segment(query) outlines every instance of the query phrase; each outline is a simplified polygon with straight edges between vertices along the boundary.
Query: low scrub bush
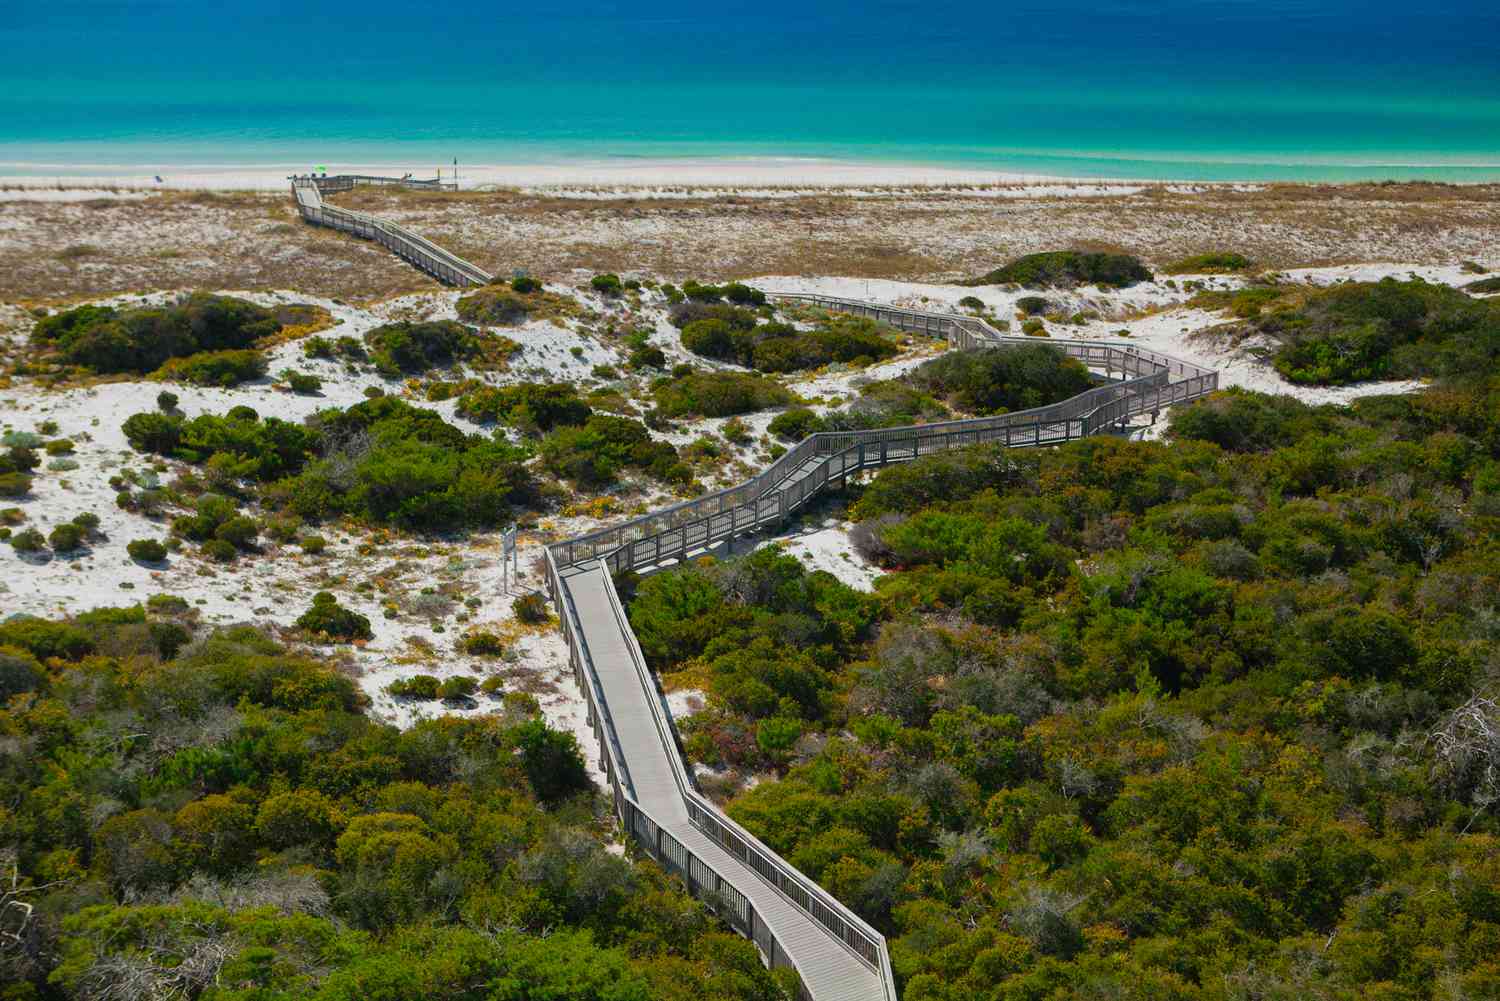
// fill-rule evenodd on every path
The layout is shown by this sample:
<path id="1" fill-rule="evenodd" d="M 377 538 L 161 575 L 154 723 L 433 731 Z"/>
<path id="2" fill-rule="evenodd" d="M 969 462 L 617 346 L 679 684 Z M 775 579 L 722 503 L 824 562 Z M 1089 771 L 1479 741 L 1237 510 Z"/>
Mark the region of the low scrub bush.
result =
<path id="1" fill-rule="evenodd" d="M 474 331 L 463 324 L 452 321 L 401 322 L 376 327 L 363 335 L 372 361 L 381 373 L 390 376 L 422 373 L 433 367 L 450 365 L 477 355 L 479 351 L 479 344 Z"/>
<path id="2" fill-rule="evenodd" d="M 534 306 L 532 302 L 513 291 L 503 287 L 489 286 L 458 298 L 456 305 L 457 316 L 465 322 L 483 326 L 515 326 L 524 322 Z"/>
<path id="3" fill-rule="evenodd" d="M 319 377 L 309 374 L 292 371 L 282 372 L 282 377 L 293 392 L 301 394 L 311 394 L 319 392 L 322 387 L 322 382 Z"/>
<path id="4" fill-rule="evenodd" d="M 480 422 L 501 422 L 531 434 L 543 433 L 561 426 L 582 424 L 591 416 L 592 410 L 577 394 L 573 386 L 565 383 L 522 383 L 503 387 L 483 386 L 466 393 L 457 401 L 456 412 L 469 419 Z"/>
<path id="5" fill-rule="evenodd" d="M 705 373 L 695 372 L 657 387 L 654 392 L 658 411 L 667 418 L 694 415 L 708 417 L 727 417 L 790 404 L 793 399 L 792 394 L 778 383 L 754 374 L 735 372 L 721 372 Z"/>
<path id="6" fill-rule="evenodd" d="M 1108 288 L 1123 288 L 1152 279 L 1152 273 L 1139 259 L 1129 255 L 1113 253 L 1070 251 L 1054 251 L 1025 255 L 983 276 L 964 283 L 970 285 L 1014 284 L 1029 288 L 1070 288 L 1080 285 L 1093 284 Z"/>
<path id="7" fill-rule="evenodd" d="M 532 592 L 518 597 L 512 601 L 512 609 L 515 616 L 521 622 L 534 625 L 547 622 L 549 617 L 545 598 L 539 593 Z"/>
<path id="8" fill-rule="evenodd" d="M 460 640 L 460 647 L 464 653 L 474 656 L 497 657 L 504 654 L 505 648 L 502 639 L 494 633 L 482 631 L 477 631 L 466 635 Z"/>
<path id="9" fill-rule="evenodd" d="M 561 427 L 543 440 L 540 450 L 545 468 L 583 488 L 597 488 L 613 483 L 624 468 L 636 468 L 666 482 L 685 483 L 691 479 L 691 473 L 679 459 L 676 449 L 670 443 L 654 441 L 645 425 L 634 419 L 596 413 L 580 426 Z"/>
<path id="10" fill-rule="evenodd" d="M 590 281 L 590 285 L 593 290 L 607 296 L 617 296 L 621 294 L 624 287 L 618 275 L 611 273 L 606 273 L 593 276 Z"/>
<path id="11" fill-rule="evenodd" d="M 268 357 L 259 350 L 245 349 L 204 352 L 168 360 L 154 373 L 159 378 L 184 382 L 202 386 L 229 387 L 263 377 L 268 369 Z"/>
<path id="12" fill-rule="evenodd" d="M 151 539 L 141 539 L 130 542 L 127 546 L 127 553 L 132 559 L 148 563 L 158 563 L 166 559 L 167 549 L 161 542 Z"/>
<path id="13" fill-rule="evenodd" d="M 9 542 L 17 552 L 28 553 L 41 551 L 46 543 L 46 537 L 38 530 L 34 528 L 27 528 L 17 532 L 10 537 Z"/>
<path id="14" fill-rule="evenodd" d="M 84 528 L 72 523 L 64 523 L 56 526 L 49 534 L 48 542 L 53 550 L 59 552 L 69 552 L 79 549 L 83 542 L 85 534 Z"/>
<path id="15" fill-rule="evenodd" d="M 959 409 L 978 414 L 990 414 L 1039 406 L 1067 399 L 1091 388 L 1092 378 L 1086 366 L 1055 348 L 1044 345 L 1026 346 L 995 348 L 947 353 L 923 363 L 910 373 L 909 382 L 913 386 L 949 400 Z"/>
<path id="16" fill-rule="evenodd" d="M 445 679 L 440 685 L 437 691 L 437 697 L 445 701 L 462 701 L 472 696 L 479 686 L 477 680 L 471 677 L 462 675 Z"/>
<path id="17" fill-rule="evenodd" d="M 1236 252 L 1218 251 L 1189 256 L 1173 262 L 1164 267 L 1163 272 L 1170 275 L 1187 274 L 1220 274 L 1240 272 L 1249 269 L 1253 262 L 1247 257 Z"/>
<path id="18" fill-rule="evenodd" d="M 419 674 L 408 678 L 395 680 L 387 686 L 386 691 L 393 696 L 423 701 L 429 701 L 437 699 L 442 682 L 434 676 Z"/>
<path id="19" fill-rule="evenodd" d="M 1426 376 L 1460 376 L 1489 371 L 1500 351 L 1500 303 L 1475 299 L 1446 285 L 1388 279 L 1371 283 L 1348 283 L 1311 291 L 1297 301 L 1289 301 L 1251 320 L 1251 329 L 1281 342 L 1273 355 L 1273 366 L 1289 381 L 1305 384 L 1335 385 L 1375 379 Z"/>
<path id="20" fill-rule="evenodd" d="M 369 640 L 372 636 L 369 618 L 339 605 L 334 595 L 325 591 L 316 593 L 311 607 L 294 622 L 296 626 L 312 634 L 337 640 Z"/>
<path id="21" fill-rule="evenodd" d="M 170 306 L 127 308 L 84 306 L 54 314 L 38 321 L 32 339 L 55 350 L 61 360 L 105 373 L 122 372 L 146 373 L 161 367 L 170 359 L 199 354 L 241 350 L 280 331 L 282 326 L 272 312 L 241 299 L 196 292 Z M 202 384 L 229 385 L 216 379 Z"/>

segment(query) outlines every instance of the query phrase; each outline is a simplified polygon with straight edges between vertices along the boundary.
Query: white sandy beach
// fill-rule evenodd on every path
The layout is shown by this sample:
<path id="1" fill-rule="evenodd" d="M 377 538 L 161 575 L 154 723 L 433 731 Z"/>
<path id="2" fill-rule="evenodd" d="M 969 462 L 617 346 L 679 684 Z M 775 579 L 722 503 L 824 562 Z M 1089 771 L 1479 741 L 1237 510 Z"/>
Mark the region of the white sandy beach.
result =
<path id="1" fill-rule="evenodd" d="M 758 158 L 750 159 L 685 159 L 458 165 L 457 176 L 461 189 L 514 188 L 653 191 L 664 195 L 680 188 L 729 190 L 766 189 L 782 194 L 825 189 L 876 189 L 946 187 L 982 188 L 1002 197 L 1005 190 L 1014 189 L 1028 195 L 1127 194 L 1142 190 L 1143 182 L 1091 178 L 1080 179 L 921 164 L 873 163 L 802 158 Z M 419 178 L 454 179 L 454 166 L 406 162 L 376 163 L 172 165 L 90 164 L 0 162 L 0 197 L 6 197 L 12 189 L 40 190 L 53 189 L 273 190 L 285 187 L 289 176 L 324 165 L 328 174 L 357 174 L 400 177 L 409 173 Z M 1176 183 L 1172 187 L 1188 191 L 1205 185 Z"/>

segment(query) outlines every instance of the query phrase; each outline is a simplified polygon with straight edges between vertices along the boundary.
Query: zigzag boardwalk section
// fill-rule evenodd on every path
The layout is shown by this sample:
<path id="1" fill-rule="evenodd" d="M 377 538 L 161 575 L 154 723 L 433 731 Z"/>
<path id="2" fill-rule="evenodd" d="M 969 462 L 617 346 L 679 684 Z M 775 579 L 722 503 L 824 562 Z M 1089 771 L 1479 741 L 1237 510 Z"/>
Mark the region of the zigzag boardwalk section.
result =
<path id="1" fill-rule="evenodd" d="M 1120 379 L 1054 405 L 993 417 L 861 432 L 813 434 L 749 482 L 547 547 L 548 583 L 567 636 L 574 673 L 587 698 L 620 818 L 639 846 L 668 870 L 683 876 L 692 892 L 713 901 L 722 918 L 756 941 L 769 965 L 795 967 L 807 998 L 894 1001 L 895 987 L 884 937 L 721 813 L 695 790 L 684 766 L 669 712 L 620 605 L 612 575 L 625 570 L 648 571 L 689 559 L 738 536 L 750 535 L 780 523 L 826 488 L 841 486 L 853 473 L 987 441 L 1011 447 L 1043 447 L 1117 429 L 1132 418 L 1206 395 L 1218 388 L 1217 372 L 1167 355 L 1109 342 L 1047 340 L 1069 355 Z M 955 349 L 1039 343 L 1035 339 L 1007 337 L 977 319 L 818 296 L 786 296 L 782 300 L 867 315 L 899 328 L 946 338 Z"/>
<path id="2" fill-rule="evenodd" d="M 777 525 L 824 490 L 841 486 L 852 473 L 986 442 L 1012 447 L 1050 446 L 1117 429 L 1136 416 L 1205 396 L 1218 386 L 1218 373 L 1185 360 L 1119 343 L 1051 339 L 1043 341 L 1118 380 L 1053 405 L 991 417 L 858 432 L 814 434 L 745 483 L 547 547 L 545 558 L 550 592 L 569 646 L 571 666 L 586 698 L 617 816 L 636 845 L 712 907 L 721 919 L 755 942 L 768 965 L 796 969 L 804 1001 L 896 1001 L 886 942 L 880 934 L 698 794 L 684 763 L 669 710 L 631 629 L 612 580 L 615 572 L 656 570 Z M 380 242 L 421 269 L 453 285 L 488 284 L 492 276 L 397 225 L 323 203 L 322 191 L 349 190 L 356 182 L 432 187 L 436 182 L 342 176 L 292 179 L 292 190 L 303 219 Z M 901 329 L 944 338 L 956 349 L 1039 343 L 1035 339 L 1007 337 L 978 319 L 814 295 L 781 295 L 784 301 L 865 315 Z"/>

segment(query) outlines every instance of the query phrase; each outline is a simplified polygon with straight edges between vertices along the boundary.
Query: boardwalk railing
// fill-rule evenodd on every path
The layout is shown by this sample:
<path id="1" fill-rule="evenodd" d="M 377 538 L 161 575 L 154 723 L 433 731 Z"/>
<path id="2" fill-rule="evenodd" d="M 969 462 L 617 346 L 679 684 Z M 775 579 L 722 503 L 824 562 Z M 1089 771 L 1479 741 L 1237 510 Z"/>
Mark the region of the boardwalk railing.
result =
<path id="1" fill-rule="evenodd" d="M 1203 396 L 1217 388 L 1218 373 L 1191 362 L 1140 347 L 1106 342 L 1005 336 L 977 319 L 816 296 L 782 295 L 779 299 L 871 316 L 896 327 L 946 338 L 954 348 L 1049 344 L 1090 366 L 1125 378 L 1058 403 L 990 417 L 863 431 L 813 433 L 749 481 L 552 545 L 554 559 L 564 568 L 604 557 L 614 571 L 648 568 L 779 523 L 830 482 L 842 483 L 850 473 L 945 450 L 986 442 L 1001 442 L 1010 447 L 1053 445 L 1105 431 L 1132 417 Z"/>
<path id="2" fill-rule="evenodd" d="M 369 214 L 330 205 L 321 198 L 324 191 L 350 190 L 358 179 L 348 174 L 330 178 L 305 176 L 291 178 L 293 193 L 299 213 L 306 222 L 332 228 L 378 242 L 419 269 L 447 284 L 458 286 L 484 285 L 493 282 L 492 275 L 407 229 Z M 424 182 L 411 182 L 398 179 L 383 179 L 398 184 L 429 186 Z"/>
<path id="3" fill-rule="evenodd" d="M 547 586 L 555 598 L 574 676 L 588 703 L 588 719 L 603 752 L 602 765 L 608 779 L 617 816 L 634 842 L 666 871 L 683 879 L 690 893 L 709 902 L 720 918 L 756 943 L 769 967 L 797 967 L 771 926 L 757 913 L 753 901 L 711 864 L 680 841 L 640 803 L 594 665 L 577 612 L 561 582 L 559 569 L 549 549 L 546 553 Z M 672 767 L 673 779 L 693 825 L 819 922 L 829 934 L 880 976 L 884 996 L 870 1001 L 897 1001 L 884 937 L 737 824 L 722 815 L 698 793 L 687 772 L 676 741 L 675 730 L 606 568 L 601 569 L 616 627 L 627 640 L 630 664 L 620 666 L 633 671 L 649 699 L 653 724 Z M 817 1001 L 803 988 L 803 1001 Z"/>
<path id="4" fill-rule="evenodd" d="M 370 175 L 342 175 L 307 175 L 323 193 L 334 193 L 352 190 L 356 185 L 363 185 L 381 187 L 399 187 L 418 190 L 442 190 L 455 191 L 459 189 L 456 182 L 443 182 L 440 178 L 420 179 L 409 177 L 396 178 Z"/>

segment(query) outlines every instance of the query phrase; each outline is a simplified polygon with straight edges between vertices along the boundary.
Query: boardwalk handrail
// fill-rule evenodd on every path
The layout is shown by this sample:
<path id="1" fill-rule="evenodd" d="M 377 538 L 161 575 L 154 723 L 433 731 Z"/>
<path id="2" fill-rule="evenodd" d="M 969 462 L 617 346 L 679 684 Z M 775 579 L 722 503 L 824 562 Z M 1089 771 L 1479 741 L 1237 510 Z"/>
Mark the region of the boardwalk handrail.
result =
<path id="1" fill-rule="evenodd" d="M 790 495 L 780 491 L 790 474 L 819 458 L 830 459 L 859 444 L 882 446 L 882 464 L 890 459 L 892 446 L 908 446 L 920 454 L 960 445 L 1000 439 L 1014 446 L 1052 444 L 1097 433 L 1138 414 L 1157 412 L 1171 404 L 1197 398 L 1217 388 L 1217 371 L 1152 350 L 1109 342 L 1005 336 L 977 319 L 819 296 L 787 294 L 775 298 L 873 315 L 892 325 L 946 336 L 956 348 L 1047 343 L 1088 365 L 1127 376 L 1125 380 L 1098 387 L 1057 403 L 994 416 L 861 431 L 813 433 L 748 481 L 557 543 L 553 546 L 558 564 L 564 568 L 608 556 L 614 569 L 634 569 L 659 563 L 666 543 L 684 543 L 677 551 L 686 553 L 692 545 L 749 533 L 784 517 L 810 497 L 794 488 Z M 692 534 L 698 525 L 706 526 L 702 540 Z M 628 545 L 630 556 L 618 555 Z"/>
<path id="2" fill-rule="evenodd" d="M 589 709 L 588 719 L 603 752 L 603 763 L 615 808 L 624 829 L 667 873 L 682 877 L 692 895 L 709 899 L 726 922 L 757 944 L 770 967 L 797 967 L 796 962 L 756 910 L 753 902 L 714 866 L 675 837 L 637 798 L 610 711 L 585 642 L 577 612 L 560 581 L 558 568 L 549 551 L 545 555 L 549 589 L 556 596 L 561 628 L 568 641 L 570 664 Z M 841 940 L 855 955 L 880 973 L 885 989 L 879 1001 L 897 1001 L 884 938 L 734 823 L 718 815 L 720 834 L 712 839 L 761 874 L 784 894 L 788 893 L 771 874 L 782 874 L 794 891 L 823 902 L 833 920 L 821 922 L 831 931 L 839 919 L 846 919 L 851 933 Z M 602 577 L 616 624 L 625 637 L 636 678 L 650 697 L 653 723 L 671 762 L 675 782 L 684 799 L 695 827 L 705 830 L 704 818 L 717 814 L 693 788 L 675 743 L 674 730 L 606 569 Z M 803 988 L 804 1001 L 817 1001 Z"/>

